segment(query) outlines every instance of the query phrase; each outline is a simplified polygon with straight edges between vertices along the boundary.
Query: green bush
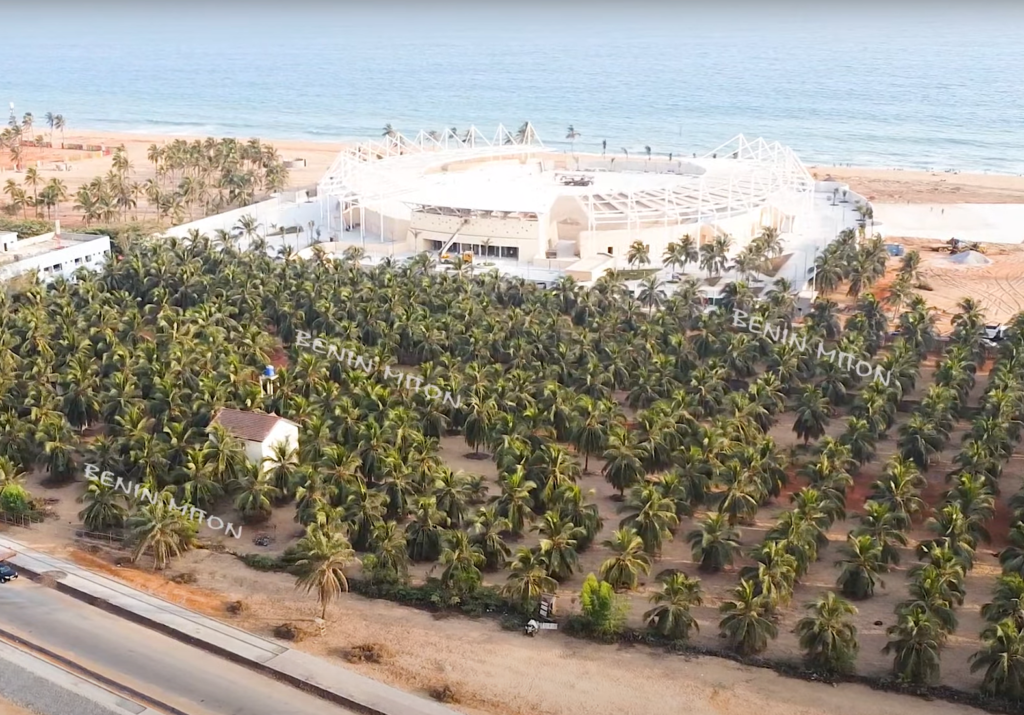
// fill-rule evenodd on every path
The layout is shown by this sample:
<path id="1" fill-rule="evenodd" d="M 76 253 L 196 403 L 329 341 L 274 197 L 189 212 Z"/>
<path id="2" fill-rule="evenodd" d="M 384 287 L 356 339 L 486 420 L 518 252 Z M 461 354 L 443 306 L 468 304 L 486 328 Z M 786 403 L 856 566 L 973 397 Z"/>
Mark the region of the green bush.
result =
<path id="1" fill-rule="evenodd" d="M 454 597 L 450 590 L 444 588 L 438 579 L 429 579 L 425 584 L 415 585 L 400 583 L 374 582 L 367 579 L 350 578 L 349 581 L 350 591 L 366 597 L 384 599 L 410 606 L 432 610 L 455 610 L 467 615 L 474 616 L 489 614 L 508 614 L 514 612 L 514 608 L 507 603 L 494 588 L 482 586 L 472 592 Z"/>
<path id="2" fill-rule="evenodd" d="M 19 485 L 8 485 L 0 494 L 0 512 L 10 515 L 17 516 L 24 516 L 32 513 L 33 509 L 31 496 L 25 488 Z"/>
<path id="3" fill-rule="evenodd" d="M 260 571 L 278 571 L 285 570 L 285 565 L 278 559 L 265 554 L 246 554 L 240 558 L 247 566 Z"/>
<path id="4" fill-rule="evenodd" d="M 37 219 L 20 219 L 0 218 L 0 232 L 13 232 L 17 233 L 19 239 L 22 239 L 48 233 L 54 231 L 54 226 L 53 222 Z"/>
<path id="5" fill-rule="evenodd" d="M 603 637 L 612 637 L 621 633 L 625 625 L 627 605 L 624 599 L 616 595 L 611 585 L 606 582 L 599 582 L 592 572 L 585 581 L 581 593 L 580 601 L 585 628 L 596 636 Z"/>

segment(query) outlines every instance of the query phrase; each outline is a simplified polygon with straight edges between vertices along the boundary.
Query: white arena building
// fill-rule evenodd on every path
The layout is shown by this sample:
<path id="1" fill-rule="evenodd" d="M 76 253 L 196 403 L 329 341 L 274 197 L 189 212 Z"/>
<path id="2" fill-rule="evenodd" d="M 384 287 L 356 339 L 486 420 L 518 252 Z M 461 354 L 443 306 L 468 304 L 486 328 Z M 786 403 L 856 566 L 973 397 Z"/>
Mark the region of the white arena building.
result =
<path id="1" fill-rule="evenodd" d="M 766 227 L 776 227 L 785 237 L 815 226 L 815 194 L 823 192 L 792 150 L 780 144 L 739 136 L 701 157 L 613 155 L 555 151 L 545 147 L 529 124 L 513 134 L 501 126 L 490 140 L 474 128 L 463 135 L 420 132 L 413 140 L 396 133 L 343 150 L 317 187 L 327 235 L 343 240 L 354 237 L 390 244 L 392 254 L 436 251 L 455 254 L 470 252 L 482 258 L 546 266 L 588 281 L 607 268 L 625 268 L 628 248 L 635 240 L 645 243 L 656 266 L 669 243 L 688 233 L 702 243 L 722 232 L 731 235 L 735 252 Z"/>
<path id="2" fill-rule="evenodd" d="M 732 237 L 731 258 L 766 226 L 780 230 L 784 252 L 768 274 L 752 278 L 754 291 L 762 290 L 778 278 L 786 278 L 799 294 L 812 290 L 814 258 L 842 229 L 858 227 L 857 205 L 868 202 L 840 182 L 812 176 L 788 146 L 740 136 L 703 155 L 600 153 L 546 148 L 529 123 L 513 133 L 500 126 L 490 139 L 474 128 L 464 133 L 420 132 L 413 140 L 396 133 L 345 148 L 319 182 L 315 194 L 304 191 L 281 194 L 259 203 L 172 228 L 166 235 L 186 236 L 191 230 L 213 235 L 219 229 L 240 235 L 239 220 L 248 215 L 260 225 L 271 251 L 290 249 L 309 256 L 315 243 L 328 254 L 340 254 L 353 245 L 363 248 L 369 262 L 388 257 L 401 260 L 425 251 L 453 255 L 473 253 L 472 270 L 494 269 L 545 285 L 567 275 L 587 285 L 609 269 L 627 269 L 629 246 L 638 240 L 647 246 L 651 269 L 662 269 L 666 246 L 687 233 L 702 244 L 722 233 Z M 728 268 L 724 274 L 704 281 L 703 293 L 711 301 L 736 274 Z M 692 263 L 680 272 L 702 278 L 704 271 Z"/>

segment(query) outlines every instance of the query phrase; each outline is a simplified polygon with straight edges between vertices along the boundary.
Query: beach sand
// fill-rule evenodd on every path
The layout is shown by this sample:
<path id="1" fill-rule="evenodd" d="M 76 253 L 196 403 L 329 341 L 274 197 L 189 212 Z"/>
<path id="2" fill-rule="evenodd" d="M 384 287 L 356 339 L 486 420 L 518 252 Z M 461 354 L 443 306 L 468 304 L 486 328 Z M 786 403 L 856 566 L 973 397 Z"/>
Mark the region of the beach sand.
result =
<path id="1" fill-rule="evenodd" d="M 849 183 L 852 189 L 874 200 L 885 202 L 935 203 L 1024 203 L 1024 177 L 992 174 L 949 173 L 921 171 L 817 166 L 808 166 L 809 171 L 818 179 L 832 178 Z M 37 165 L 45 182 L 54 177 L 62 179 L 72 195 L 83 184 L 109 171 L 111 163 L 110 156 L 76 160 L 85 153 L 59 149 L 61 138 L 57 133 L 54 138 L 57 148 L 44 150 L 27 147 L 22 166 Z M 112 148 L 124 144 L 134 168 L 133 180 L 141 182 L 154 175 L 154 168 L 146 156 L 150 144 L 164 145 L 178 139 L 191 140 L 206 137 L 103 132 L 72 128 L 63 139 L 65 144 L 101 145 Z M 271 139 L 263 141 L 276 147 L 284 160 L 303 158 L 307 163 L 306 168 L 290 170 L 289 189 L 313 187 L 330 166 L 344 144 L 340 142 L 321 142 Z M 19 183 L 24 175 L 12 172 L 9 153 L 3 150 L 0 154 L 0 184 L 13 177 Z M 71 171 L 57 171 L 53 166 L 64 159 L 71 160 Z M 49 131 L 44 129 L 32 131 L 49 139 Z"/>
<path id="2" fill-rule="evenodd" d="M 808 170 L 817 180 L 824 180 L 828 177 L 849 184 L 852 190 L 874 201 L 890 203 L 900 202 L 934 204 L 981 203 L 1024 203 L 1024 177 L 1011 175 L 968 173 L 952 173 L 894 169 L 877 169 L 850 167 L 808 166 Z"/>
<path id="3" fill-rule="evenodd" d="M 82 158 L 87 152 L 60 149 L 61 139 L 59 133 L 54 137 L 55 149 L 24 148 L 23 167 L 36 166 L 44 183 L 53 178 L 60 178 L 65 184 L 71 197 L 84 184 L 96 177 L 105 175 L 111 169 L 111 156 Z M 112 149 L 124 144 L 133 168 L 131 179 L 140 183 L 155 175 L 155 168 L 146 155 L 152 144 L 165 145 L 179 139 L 190 141 L 206 137 L 131 134 L 90 131 L 73 131 L 65 134 L 63 144 L 99 145 Z M 343 145 L 339 143 L 324 143 L 283 140 L 260 140 L 275 147 L 283 160 L 306 159 L 306 167 L 289 170 L 288 189 L 312 188 L 331 165 Z M 12 170 L 9 153 L 5 149 L 0 155 L 0 185 L 13 178 L 17 183 L 22 183 L 25 172 L 17 173 Z M 55 165 L 66 160 L 70 165 L 70 171 L 58 171 Z M 73 225 L 78 222 L 69 217 L 68 224 Z M 62 216 L 69 212 L 64 208 Z M 249 138 L 239 138 L 243 142 Z"/>

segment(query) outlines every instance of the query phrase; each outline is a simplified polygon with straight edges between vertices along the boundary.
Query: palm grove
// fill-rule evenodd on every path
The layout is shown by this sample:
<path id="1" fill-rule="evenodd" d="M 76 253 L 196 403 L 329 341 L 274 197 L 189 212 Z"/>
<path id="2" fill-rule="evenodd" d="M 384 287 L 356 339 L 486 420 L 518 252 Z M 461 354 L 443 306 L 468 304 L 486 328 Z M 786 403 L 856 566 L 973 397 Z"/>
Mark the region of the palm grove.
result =
<path id="1" fill-rule="evenodd" d="M 21 180 L 7 179 L 2 188 L 5 199 L 3 209 L 8 216 L 28 218 L 30 209 L 36 217 L 60 218 L 62 207 L 68 217 L 66 204 L 88 226 L 97 222 L 116 223 L 138 220 L 147 209 L 162 220 L 171 220 L 174 224 L 252 203 L 257 195 L 284 190 L 289 173 L 275 148 L 256 139 L 241 141 L 231 138 L 187 141 L 180 138 L 162 146 L 152 144 L 147 151 L 147 159 L 152 165 L 152 175 L 142 181 L 123 144 L 112 151 L 111 167 L 105 175 L 94 177 L 71 195 L 64 181 L 55 177 L 46 181 L 37 167 L 29 167 Z"/>
<path id="2" fill-rule="evenodd" d="M 317 249 L 310 260 L 272 260 L 258 237 L 250 251 L 212 250 L 208 237 L 136 243 L 97 274 L 0 298 L 0 505 L 14 512 L 34 509 L 21 475 L 38 467 L 58 481 L 74 479 L 86 460 L 165 495 L 153 505 L 95 483 L 83 495 L 82 521 L 92 530 L 121 530 L 136 559 L 148 554 L 159 568 L 195 543 L 195 527 L 168 506 L 171 496 L 212 512 L 232 504 L 249 523 L 266 519 L 274 508 L 291 508 L 305 535 L 280 559 L 323 606 L 349 586 L 345 570 L 359 554 L 362 579 L 384 591 L 408 583 L 410 564 L 439 564 L 438 597 L 457 604 L 489 592 L 523 613 L 580 571 L 580 555 L 595 549 L 600 566 L 584 580 L 576 628 L 610 636 L 624 628 L 626 603 L 645 575 L 656 574 L 644 623 L 659 638 L 684 641 L 699 625 L 692 612 L 707 600 L 699 577 L 725 570 L 736 575 L 732 592 L 714 594 L 725 645 L 743 656 L 768 651 L 786 613 L 810 596 L 794 629 L 809 666 L 819 672 L 850 673 L 858 661 L 857 602 L 876 597 L 887 571 L 908 569 L 907 597 L 895 608 L 886 646 L 895 678 L 912 683 L 935 683 L 965 595 L 965 583 L 1008 475 L 1002 471 L 1020 439 L 1024 370 L 1024 316 L 1017 316 L 1009 338 L 996 352 L 985 347 L 982 313 L 972 299 L 964 299 L 929 385 L 919 387 L 927 354 L 936 349 L 935 316 L 911 289 L 902 292 L 905 311 L 879 301 L 868 289 L 885 268 L 882 242 L 847 233 L 820 257 L 823 293 L 802 322 L 812 336 L 891 371 L 891 384 L 865 380 L 800 347 L 733 329 L 730 312 L 737 307 L 772 323 L 794 321 L 794 298 L 783 281 L 758 301 L 744 279 L 728 285 L 723 308 L 705 313 L 694 280 L 684 279 L 669 298 L 654 281 L 638 301 L 614 272 L 586 290 L 565 278 L 551 292 L 492 272 L 475 277 L 436 272 L 425 254 L 402 266 L 359 267 L 359 249 L 334 262 Z M 996 581 L 972 663 L 987 694 L 1024 698 L 1024 493 L 1006 497 L 1016 513 Z M 264 474 L 245 462 L 239 443 L 209 421 L 221 405 L 274 412 L 301 424 L 299 452 L 277 451 Z M 377 375 L 291 346 L 302 329 L 363 355 L 380 359 Z M 496 480 L 452 471 L 439 456 L 440 440 L 455 437 L 495 464 Z M 383 365 L 415 365 L 425 382 L 461 396 L 459 408 L 383 378 Z M 941 502 L 924 502 L 925 475 L 947 447 L 955 453 Z M 690 545 L 693 570 L 655 569 L 665 546 L 677 538 Z M 262 396 L 257 375 L 283 345 L 288 357 L 272 397 Z M 835 588 L 815 596 L 803 582 L 817 562 L 835 562 Z M 828 293 L 845 284 L 857 308 L 844 322 Z M 774 252 L 770 235 L 746 251 L 752 266 L 762 265 Z M 601 478 L 619 495 L 617 509 L 592 496 Z M 910 253 L 897 279 L 913 287 L 918 260 Z M 855 480 L 870 484 L 864 503 L 846 503 Z M 782 446 L 768 432 L 780 425 L 803 445 Z M 767 507 L 777 515 L 766 529 L 756 527 L 758 511 Z M 848 537 L 833 544 L 827 533 L 845 522 Z M 990 375 L 983 391 L 974 389 L 982 366 Z M 887 343 L 891 306 L 899 335 Z M 966 434 L 958 448 L 949 443 L 957 428 Z M 708 257 L 705 269 L 714 274 L 723 263 Z M 690 253 L 671 245 L 666 260 Z"/>

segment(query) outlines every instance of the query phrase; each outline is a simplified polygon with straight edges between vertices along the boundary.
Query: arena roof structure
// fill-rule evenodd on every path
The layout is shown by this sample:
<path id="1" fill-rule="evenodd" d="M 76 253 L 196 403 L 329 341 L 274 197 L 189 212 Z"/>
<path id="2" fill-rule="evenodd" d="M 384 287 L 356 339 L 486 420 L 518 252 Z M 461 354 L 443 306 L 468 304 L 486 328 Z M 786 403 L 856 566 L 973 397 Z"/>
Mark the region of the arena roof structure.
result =
<path id="1" fill-rule="evenodd" d="M 443 212 L 450 210 L 474 212 L 536 214 L 546 213 L 560 196 L 575 196 L 586 210 L 591 230 L 601 225 L 637 226 L 660 222 L 668 224 L 708 223 L 760 209 L 769 202 L 797 209 L 810 204 L 815 182 L 791 149 L 775 142 L 738 136 L 699 158 L 631 157 L 560 153 L 546 148 L 529 122 L 513 133 L 501 125 L 490 139 L 473 127 L 464 134 L 421 132 L 411 139 L 396 133 L 343 150 L 318 185 L 319 194 L 335 197 L 351 206 L 390 211 L 397 205 L 409 210 Z M 575 163 L 575 170 L 537 170 L 538 161 L 549 166 L 556 160 Z"/>

